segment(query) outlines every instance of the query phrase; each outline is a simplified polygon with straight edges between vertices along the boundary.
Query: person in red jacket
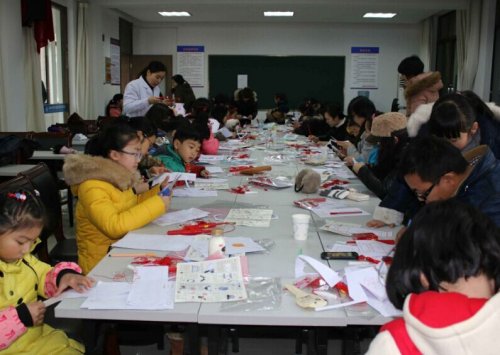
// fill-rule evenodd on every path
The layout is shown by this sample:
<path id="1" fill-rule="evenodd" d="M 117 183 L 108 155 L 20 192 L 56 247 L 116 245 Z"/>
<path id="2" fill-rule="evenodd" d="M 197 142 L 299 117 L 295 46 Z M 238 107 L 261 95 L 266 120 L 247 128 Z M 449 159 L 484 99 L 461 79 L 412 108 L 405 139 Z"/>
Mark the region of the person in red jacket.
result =
<path id="1" fill-rule="evenodd" d="M 430 203 L 419 211 L 397 245 L 393 261 L 387 276 L 386 287 L 388 298 L 396 308 L 403 310 L 403 317 L 386 323 L 371 344 L 367 354 L 409 354 L 497 354 L 500 347 L 500 338 L 497 333 L 500 326 L 500 296 L 498 292 L 500 285 L 500 231 L 489 218 L 473 207 L 454 199 Z"/>

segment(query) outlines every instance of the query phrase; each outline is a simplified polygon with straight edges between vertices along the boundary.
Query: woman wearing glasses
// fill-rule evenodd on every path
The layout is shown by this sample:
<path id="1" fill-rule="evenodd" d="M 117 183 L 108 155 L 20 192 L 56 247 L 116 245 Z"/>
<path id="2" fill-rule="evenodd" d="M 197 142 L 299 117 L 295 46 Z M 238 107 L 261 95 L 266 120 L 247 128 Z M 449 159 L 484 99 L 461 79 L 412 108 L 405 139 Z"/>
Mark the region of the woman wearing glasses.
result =
<path id="1" fill-rule="evenodd" d="M 166 212 L 170 204 L 170 196 L 158 196 L 160 185 L 140 194 L 136 194 L 133 187 L 139 178 L 138 169 L 138 164 L 142 158 L 141 143 L 136 131 L 125 122 L 116 122 L 109 126 L 95 137 L 90 140 L 86 147 L 86 154 L 75 154 L 65 160 L 63 170 L 66 182 L 71 186 L 73 192 L 78 198 L 76 209 L 76 233 L 78 248 L 78 264 L 82 267 L 83 273 L 87 274 L 106 254 L 110 245 L 122 237 L 131 230 L 142 227 Z"/>

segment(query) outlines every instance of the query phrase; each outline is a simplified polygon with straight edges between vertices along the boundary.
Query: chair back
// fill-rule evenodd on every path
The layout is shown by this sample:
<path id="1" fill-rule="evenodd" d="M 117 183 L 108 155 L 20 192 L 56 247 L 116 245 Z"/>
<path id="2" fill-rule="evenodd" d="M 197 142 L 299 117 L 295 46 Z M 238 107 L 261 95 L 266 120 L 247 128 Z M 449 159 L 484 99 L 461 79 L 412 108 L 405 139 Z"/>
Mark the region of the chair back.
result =
<path id="1" fill-rule="evenodd" d="M 71 132 L 35 132 L 32 139 L 40 144 L 40 150 L 49 150 L 57 145 L 64 145 L 71 148 Z"/>

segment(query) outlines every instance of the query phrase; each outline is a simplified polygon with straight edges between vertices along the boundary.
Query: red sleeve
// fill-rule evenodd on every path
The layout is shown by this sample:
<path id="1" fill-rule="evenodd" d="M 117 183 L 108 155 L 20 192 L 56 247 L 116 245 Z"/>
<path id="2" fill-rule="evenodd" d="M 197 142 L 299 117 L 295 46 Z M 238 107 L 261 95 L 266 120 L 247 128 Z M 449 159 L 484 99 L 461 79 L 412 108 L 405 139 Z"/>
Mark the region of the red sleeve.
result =
<path id="1" fill-rule="evenodd" d="M 201 172 L 206 169 L 205 168 L 204 166 L 187 163 L 186 165 L 185 163 L 186 172 L 189 173 L 195 173 L 197 177 L 201 177 Z"/>

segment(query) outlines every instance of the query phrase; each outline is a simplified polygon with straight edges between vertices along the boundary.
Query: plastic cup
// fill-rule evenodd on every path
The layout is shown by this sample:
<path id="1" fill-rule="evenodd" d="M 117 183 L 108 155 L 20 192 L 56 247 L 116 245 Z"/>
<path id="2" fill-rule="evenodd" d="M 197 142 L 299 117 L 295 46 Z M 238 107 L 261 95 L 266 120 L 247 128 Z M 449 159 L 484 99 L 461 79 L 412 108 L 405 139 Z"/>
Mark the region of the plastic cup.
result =
<path id="1" fill-rule="evenodd" d="M 307 240 L 308 234 L 308 229 L 311 216 L 307 214 L 294 214 L 293 216 L 292 214 L 293 226 L 293 235 L 295 240 L 299 240 L 302 241 Z"/>

